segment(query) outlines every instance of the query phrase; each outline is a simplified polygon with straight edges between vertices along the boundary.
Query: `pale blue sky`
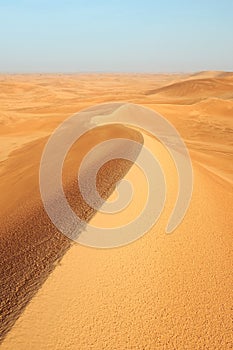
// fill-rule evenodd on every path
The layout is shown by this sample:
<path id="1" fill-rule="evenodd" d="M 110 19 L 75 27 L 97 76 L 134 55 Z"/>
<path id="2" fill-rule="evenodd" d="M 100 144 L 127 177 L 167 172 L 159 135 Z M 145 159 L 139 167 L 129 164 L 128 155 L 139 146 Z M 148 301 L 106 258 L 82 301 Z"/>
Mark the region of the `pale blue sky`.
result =
<path id="1" fill-rule="evenodd" d="M 207 70 L 233 70 L 233 0 L 111 0 L 19 0 L 0 0 L 0 72 L 133 72 L 174 72 Z"/>

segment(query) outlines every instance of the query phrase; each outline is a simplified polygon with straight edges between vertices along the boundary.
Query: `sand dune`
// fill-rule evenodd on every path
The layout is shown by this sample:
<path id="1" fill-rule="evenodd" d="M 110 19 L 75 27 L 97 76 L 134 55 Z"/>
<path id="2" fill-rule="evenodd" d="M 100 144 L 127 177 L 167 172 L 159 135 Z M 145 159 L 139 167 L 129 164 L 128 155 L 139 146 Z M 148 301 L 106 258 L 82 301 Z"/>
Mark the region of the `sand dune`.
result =
<path id="1" fill-rule="evenodd" d="M 200 78 L 204 79 L 202 78 L 213 78 L 227 76 L 232 74 L 231 72 L 217 71 L 201 71 L 190 75 L 190 79 L 196 78 L 200 79 Z"/>
<path id="2" fill-rule="evenodd" d="M 1 208 L 1 234 L 0 238 L 1 248 L 1 276 L 2 280 L 1 289 L 0 307 L 2 320 L 1 325 L 1 336 L 5 335 L 25 306 L 48 275 L 53 269 L 55 264 L 70 246 L 71 242 L 57 230 L 48 217 L 43 207 L 39 191 L 39 175 L 38 171 L 41 154 L 47 138 L 43 138 L 27 145 L 12 154 L 1 174 L 1 191 L 2 195 Z M 107 140 L 113 136 L 124 137 L 143 143 L 143 139 L 138 132 L 118 125 L 109 127 L 101 127 L 91 131 L 79 140 L 72 148 L 64 165 L 64 186 L 68 200 L 79 217 L 87 221 L 93 216 L 95 211 L 86 204 L 77 188 L 76 172 L 84 155 L 97 143 Z M 130 167 L 130 162 L 126 160 L 113 160 L 105 165 L 98 174 L 97 187 L 102 197 L 106 198 L 113 190 L 116 183 L 123 177 Z M 124 152 L 126 154 L 133 151 L 127 148 Z M 13 190 L 11 198 L 8 194 Z"/>
<path id="3" fill-rule="evenodd" d="M 1 217 L 1 270 L 4 282 L 1 287 L 2 303 L 1 307 L 2 333 L 6 336 L 0 349 L 127 349 L 230 349 L 232 342 L 231 326 L 232 246 L 232 215 L 231 211 L 233 196 L 232 183 L 233 161 L 233 74 L 221 72 L 202 72 L 195 75 L 113 75 L 35 75 L 1 76 L 0 113 L 1 161 L 0 165 Z M 53 130 L 65 118 L 83 108 L 98 103 L 117 100 L 128 101 L 148 106 L 165 116 L 177 129 L 188 146 L 193 163 L 194 175 L 194 190 L 190 208 L 182 223 L 172 235 L 165 235 L 165 227 L 174 204 L 177 191 L 177 179 L 175 167 L 168 154 L 157 140 L 145 134 L 117 126 L 101 131 L 101 139 L 119 135 L 144 142 L 161 162 L 166 176 L 168 191 L 165 209 L 156 225 L 141 239 L 123 248 L 101 250 L 74 245 L 56 265 L 58 260 L 70 246 L 70 242 L 56 231 L 43 212 L 38 191 L 38 167 L 44 144 Z M 106 192 L 106 183 L 99 189 L 105 191 L 105 198 L 112 192 L 114 183 L 124 176 L 136 186 L 135 197 L 132 206 L 113 220 L 108 216 L 99 213 L 91 219 L 96 224 L 114 225 L 134 216 L 140 209 L 145 200 L 147 188 L 136 166 L 124 162 L 108 164 L 101 175 L 104 180 L 111 171 L 113 181 Z M 100 139 L 99 133 L 86 135 L 72 152 L 66 163 L 66 186 L 74 179 L 77 168 L 73 162 L 78 149 L 86 150 Z M 70 202 L 75 207 L 73 194 L 78 194 L 72 185 L 67 191 Z M 83 202 L 79 214 L 83 214 Z"/>
<path id="4" fill-rule="evenodd" d="M 233 85 L 232 81 L 224 78 L 201 78 L 197 79 L 190 79 L 153 90 L 146 91 L 146 95 L 152 96 L 156 99 L 160 100 L 173 100 L 177 99 L 176 103 L 179 103 L 179 98 L 183 100 L 180 101 L 181 104 L 189 104 L 194 103 L 198 101 L 204 100 L 210 97 L 212 98 L 216 97 L 224 99 L 233 99 Z"/>

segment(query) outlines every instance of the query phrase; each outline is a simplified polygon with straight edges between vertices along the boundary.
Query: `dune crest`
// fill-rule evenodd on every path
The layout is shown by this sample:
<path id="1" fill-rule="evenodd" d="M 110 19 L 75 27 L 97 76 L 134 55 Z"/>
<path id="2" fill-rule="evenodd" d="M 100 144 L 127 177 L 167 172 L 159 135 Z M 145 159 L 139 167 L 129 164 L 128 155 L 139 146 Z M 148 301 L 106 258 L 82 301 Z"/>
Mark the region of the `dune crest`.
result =
<path id="1" fill-rule="evenodd" d="M 142 74 L 18 75 L 0 76 L 1 92 L 0 134 L 2 147 L 0 169 L 0 185 L 1 265 L 3 280 L 1 287 L 2 332 L 5 338 L 1 345 L 2 350 L 23 349 L 104 349 L 229 349 L 232 342 L 231 323 L 232 259 L 232 213 L 233 189 L 232 184 L 233 162 L 233 74 L 229 72 L 200 72 L 196 74 Z M 155 226 L 144 236 L 132 244 L 117 249 L 101 250 L 75 245 L 67 252 L 70 244 L 63 235 L 58 234 L 42 209 L 38 188 L 38 171 L 41 153 L 48 137 L 64 119 L 82 109 L 100 103 L 114 101 L 126 101 L 140 104 L 155 110 L 169 120 L 176 128 L 185 142 L 191 155 L 194 172 L 194 184 L 193 197 L 188 211 L 182 223 L 171 236 L 165 234 L 165 228 L 177 194 L 177 179 L 175 165 L 159 142 L 148 135 L 117 125 L 112 129 L 102 129 L 101 135 L 89 133 L 81 142 L 81 150 L 88 149 L 94 141 L 118 135 L 122 135 L 144 142 L 160 160 L 166 175 L 168 195 L 164 211 Z M 114 174 L 113 183 L 124 177 L 136 185 L 135 200 L 126 212 L 113 220 L 99 213 L 90 220 L 96 224 L 116 225 L 125 222 L 139 212 L 146 198 L 146 184 L 134 165 L 125 162 L 108 164 L 103 170 L 104 190 L 110 173 Z M 66 187 L 77 174 L 72 164 L 78 149 L 74 147 L 66 161 L 64 172 Z M 78 191 L 72 187 L 68 197 L 72 206 L 78 210 L 73 195 Z M 105 192 L 105 198 L 112 193 L 115 187 L 108 183 L 110 191 Z M 63 259 L 56 265 L 57 259 L 65 253 Z"/>

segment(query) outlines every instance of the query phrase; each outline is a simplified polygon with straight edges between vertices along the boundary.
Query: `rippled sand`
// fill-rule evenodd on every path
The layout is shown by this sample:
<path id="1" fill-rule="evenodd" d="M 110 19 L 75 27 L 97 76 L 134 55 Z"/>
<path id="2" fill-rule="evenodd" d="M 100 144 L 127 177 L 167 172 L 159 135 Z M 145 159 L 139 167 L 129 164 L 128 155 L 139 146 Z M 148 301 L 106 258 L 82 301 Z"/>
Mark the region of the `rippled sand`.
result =
<path id="1" fill-rule="evenodd" d="M 231 329 L 232 243 L 232 163 L 233 143 L 232 139 L 233 123 L 233 77 L 232 73 L 203 72 L 195 75 L 136 75 L 16 76 L 1 77 L 1 141 L 3 148 L 0 172 L 1 179 L 0 188 L 2 194 L 1 217 L 3 250 L 1 267 L 4 272 L 4 283 L 9 289 L 10 300 L 5 297 L 3 304 L 7 302 L 10 308 L 11 299 L 15 298 L 15 305 L 23 307 L 21 289 L 32 295 L 39 288 L 39 283 L 29 283 L 34 277 L 22 270 L 18 275 L 22 284 L 19 289 L 14 283 L 6 282 L 14 276 L 16 261 L 11 259 L 19 245 L 24 253 L 23 260 L 31 259 L 35 265 L 41 261 L 36 248 L 28 253 L 31 242 L 30 233 L 25 241 L 20 241 L 16 231 L 8 230 L 10 212 L 10 222 L 14 221 L 19 208 L 27 216 L 31 215 L 27 202 L 33 199 L 33 207 L 37 205 L 31 193 L 39 191 L 36 176 L 39 162 L 45 139 L 62 120 L 80 109 L 97 103 L 118 100 L 138 103 L 156 110 L 173 123 L 187 144 L 193 162 L 194 176 L 194 188 L 192 202 L 185 218 L 173 234 L 165 235 L 165 228 L 175 200 L 177 191 L 177 179 L 175 167 L 168 154 L 159 143 L 147 134 L 143 134 L 143 141 L 154 153 L 161 163 L 166 175 L 168 194 L 165 208 L 158 222 L 144 237 L 125 247 L 107 250 L 101 250 L 74 245 L 66 254 L 31 301 L 8 333 L 1 345 L 2 349 L 199 349 L 229 349 L 232 341 Z M 135 186 L 134 201 L 128 209 L 113 220 L 108 216 L 98 213 L 91 221 L 97 225 L 123 223 L 140 211 L 147 194 L 147 187 L 143 177 L 134 164 L 130 169 L 126 176 Z M 38 266 L 43 281 L 42 265 Z M 119 168 L 112 168 L 114 174 L 119 172 Z M 54 243 L 54 247 L 59 252 L 60 246 Z M 50 226 L 46 220 L 44 230 Z M 42 243 L 48 248 L 46 240 Z"/>

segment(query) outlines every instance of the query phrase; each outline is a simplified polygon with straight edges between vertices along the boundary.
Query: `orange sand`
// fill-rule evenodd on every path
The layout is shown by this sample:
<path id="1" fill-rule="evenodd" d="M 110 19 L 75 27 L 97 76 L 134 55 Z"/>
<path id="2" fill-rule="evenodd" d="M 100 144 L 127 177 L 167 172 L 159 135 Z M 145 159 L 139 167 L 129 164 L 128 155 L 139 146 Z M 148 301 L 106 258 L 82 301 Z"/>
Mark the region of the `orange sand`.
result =
<path id="1" fill-rule="evenodd" d="M 174 165 L 166 152 L 159 143 L 147 135 L 143 135 L 145 144 L 153 151 L 162 163 L 168 187 L 168 194 L 165 210 L 156 225 L 141 239 L 125 247 L 107 250 L 101 250 L 74 245 L 67 253 L 22 314 L 1 345 L 1 349 L 85 349 L 223 349 L 230 349 L 232 342 L 231 324 L 232 250 L 232 163 L 233 143 L 232 139 L 233 123 L 233 75 L 229 73 L 203 72 L 196 75 L 184 76 L 155 75 L 27 76 L 1 77 L 2 90 L 0 95 L 2 107 L 1 126 L 2 144 L 7 146 L 2 155 L 3 160 L 0 170 L 6 184 L 4 169 L 10 161 L 12 154 L 6 159 L 8 153 L 28 141 L 29 134 L 34 140 L 50 133 L 61 120 L 83 107 L 105 101 L 124 100 L 145 105 L 161 113 L 174 124 L 187 144 L 193 161 L 194 175 L 194 190 L 190 207 L 182 223 L 172 235 L 165 235 L 165 228 L 174 203 L 177 187 Z M 92 219 L 97 225 L 103 221 L 112 225 L 129 217 L 139 209 L 137 204 L 145 200 L 147 188 L 143 181 L 139 191 L 135 191 L 134 203 L 114 223 L 109 216 L 98 214 Z M 139 175 L 135 164 L 126 176 L 137 186 Z M 14 202 L 14 187 L 8 189 L 8 198 Z M 15 171 L 23 165 L 15 162 Z"/>

